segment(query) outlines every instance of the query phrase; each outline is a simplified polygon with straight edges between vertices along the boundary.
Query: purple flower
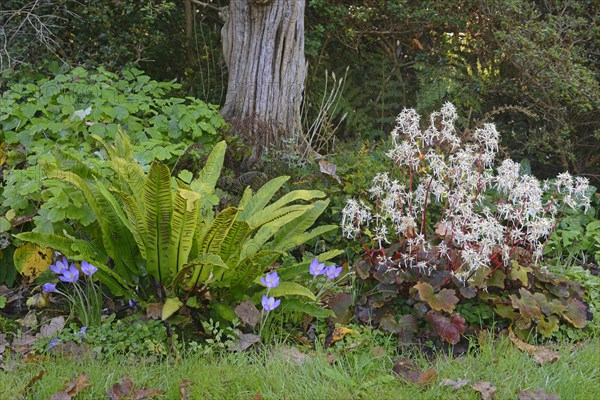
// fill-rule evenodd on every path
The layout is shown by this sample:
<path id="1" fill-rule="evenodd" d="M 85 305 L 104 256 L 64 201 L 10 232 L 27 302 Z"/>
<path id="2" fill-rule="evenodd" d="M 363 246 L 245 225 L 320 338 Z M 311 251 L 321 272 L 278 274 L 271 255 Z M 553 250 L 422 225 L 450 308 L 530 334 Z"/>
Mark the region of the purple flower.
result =
<path id="1" fill-rule="evenodd" d="M 48 350 L 57 345 L 60 341 L 60 339 L 58 338 L 52 338 L 48 345 Z"/>
<path id="2" fill-rule="evenodd" d="M 62 260 L 57 260 L 54 264 L 50 265 L 50 269 L 56 274 L 62 274 L 64 270 L 68 270 L 68 262 L 67 258 L 63 256 Z"/>
<path id="3" fill-rule="evenodd" d="M 91 276 L 99 269 L 86 261 L 82 261 L 81 264 L 81 271 L 86 275 Z"/>
<path id="4" fill-rule="evenodd" d="M 68 269 L 63 270 L 62 275 L 59 276 L 59 279 L 64 282 L 72 282 L 70 283 L 77 281 L 79 277 L 79 272 L 77 268 L 72 264 L 71 264 Z"/>
<path id="5" fill-rule="evenodd" d="M 48 282 L 49 283 L 45 283 L 42 287 L 42 291 L 48 293 L 50 293 L 55 292 L 56 288 L 56 284 Z"/>
<path id="6" fill-rule="evenodd" d="M 268 297 L 267 295 L 263 295 L 262 300 L 262 305 L 264 310 L 268 312 L 273 310 L 279 306 L 281 301 L 282 300 L 277 300 L 273 297 Z"/>
<path id="7" fill-rule="evenodd" d="M 134 309 L 138 308 L 142 308 L 140 306 L 140 303 L 134 299 L 130 299 L 128 302 L 130 308 Z"/>
<path id="8" fill-rule="evenodd" d="M 81 336 L 85 335 L 87 330 L 87 326 L 83 326 L 79 332 L 78 333 L 79 336 Z"/>
<path id="9" fill-rule="evenodd" d="M 324 274 L 325 264 L 323 263 L 319 263 L 317 258 L 314 258 L 311 263 L 310 266 L 310 274 L 316 277 L 316 276 Z"/>
<path id="10" fill-rule="evenodd" d="M 342 267 L 337 267 L 334 265 L 330 265 L 325 269 L 325 273 L 328 279 L 333 279 L 337 278 L 340 274 L 342 270 Z"/>
<path id="11" fill-rule="evenodd" d="M 269 289 L 277 287 L 279 285 L 280 279 L 276 271 L 274 271 L 274 272 L 266 274 L 266 276 L 260 278 L 260 282 Z"/>

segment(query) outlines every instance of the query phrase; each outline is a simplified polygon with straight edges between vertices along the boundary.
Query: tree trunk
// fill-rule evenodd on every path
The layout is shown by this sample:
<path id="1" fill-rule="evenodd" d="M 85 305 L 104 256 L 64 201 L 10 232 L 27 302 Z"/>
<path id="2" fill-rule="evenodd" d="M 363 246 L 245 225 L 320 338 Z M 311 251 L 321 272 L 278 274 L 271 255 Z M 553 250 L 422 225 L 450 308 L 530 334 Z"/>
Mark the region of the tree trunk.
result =
<path id="1" fill-rule="evenodd" d="M 246 141 L 254 146 L 255 153 L 268 145 L 281 146 L 283 139 L 301 135 L 301 105 L 306 73 L 306 65 L 304 53 L 304 18 L 305 0 L 230 0 L 229 7 L 223 10 L 224 25 L 222 31 L 223 52 L 229 75 L 226 99 L 221 111 L 223 116 Z"/>

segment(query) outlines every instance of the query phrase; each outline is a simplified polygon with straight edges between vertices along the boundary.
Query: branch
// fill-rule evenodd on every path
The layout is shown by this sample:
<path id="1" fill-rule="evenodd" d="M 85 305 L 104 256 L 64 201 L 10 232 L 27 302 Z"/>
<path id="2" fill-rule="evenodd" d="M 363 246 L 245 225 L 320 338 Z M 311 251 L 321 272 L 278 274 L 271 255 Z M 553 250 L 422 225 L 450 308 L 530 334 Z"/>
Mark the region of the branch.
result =
<path id="1" fill-rule="evenodd" d="M 221 8 L 216 6 L 209 3 L 204 2 L 197 0 L 189 0 L 193 3 L 203 7 L 212 9 L 216 11 L 221 11 Z"/>

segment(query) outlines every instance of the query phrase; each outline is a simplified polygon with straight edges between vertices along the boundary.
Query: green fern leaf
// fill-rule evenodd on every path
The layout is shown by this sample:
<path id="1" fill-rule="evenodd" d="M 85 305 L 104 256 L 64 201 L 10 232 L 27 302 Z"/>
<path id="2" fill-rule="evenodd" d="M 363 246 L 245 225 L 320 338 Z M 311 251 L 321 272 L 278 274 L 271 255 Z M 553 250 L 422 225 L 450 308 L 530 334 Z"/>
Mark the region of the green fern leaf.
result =
<path id="1" fill-rule="evenodd" d="M 166 282 L 170 270 L 169 259 L 169 245 L 171 233 L 172 201 L 170 172 L 167 166 L 157 162 L 153 162 L 144 186 L 143 197 L 146 212 L 145 217 L 146 221 L 147 243 L 146 255 L 147 257 L 147 263 L 146 267 L 149 274 L 155 277 L 161 282 Z"/>
<path id="2" fill-rule="evenodd" d="M 199 209 L 199 203 L 200 195 L 192 191 L 182 189 L 178 189 L 175 193 L 173 205 L 173 214 L 171 224 L 171 236 L 169 246 L 169 258 L 173 264 L 173 268 L 175 268 L 175 273 L 178 273 L 181 266 L 186 263 L 191 249 L 195 231 Z"/>

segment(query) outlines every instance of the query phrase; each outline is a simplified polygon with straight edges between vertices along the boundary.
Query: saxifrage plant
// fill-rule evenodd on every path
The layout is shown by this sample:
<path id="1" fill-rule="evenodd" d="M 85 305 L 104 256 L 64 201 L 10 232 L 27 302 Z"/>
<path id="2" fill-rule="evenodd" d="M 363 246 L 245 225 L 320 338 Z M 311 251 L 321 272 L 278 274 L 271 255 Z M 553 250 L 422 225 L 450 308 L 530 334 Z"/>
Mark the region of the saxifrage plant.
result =
<path id="1" fill-rule="evenodd" d="M 466 321 L 456 310 L 457 304 L 466 302 L 485 303 L 491 306 L 499 317 L 512 321 L 521 333 L 534 329 L 546 337 L 557 331 L 562 320 L 580 329 L 586 326 L 586 305 L 582 300 L 583 290 L 576 283 L 557 278 L 546 272 L 541 262 L 545 244 L 566 208 L 590 207 L 588 180 L 563 173 L 554 181 L 540 182 L 532 176 L 522 173 L 518 164 L 508 159 L 501 163 L 495 174 L 493 168 L 498 147 L 499 134 L 492 123 L 468 133 L 463 142 L 455 130 L 456 109 L 448 102 L 440 111 L 432 114 L 427 128 L 422 130 L 419 115 L 413 110 L 405 110 L 398 116 L 397 126 L 392 133 L 392 149 L 386 154 L 395 162 L 395 170 L 375 175 L 370 193 L 374 203 L 371 208 L 362 200 L 350 199 L 343 211 L 342 224 L 344 234 L 350 238 L 359 237 L 366 255 L 355 266 L 357 275 L 374 283 L 355 308 L 361 321 L 374 321 L 384 329 L 397 333 L 408 339 L 418 331 L 420 318 L 426 320 L 445 341 L 456 344 L 466 329 Z"/>

